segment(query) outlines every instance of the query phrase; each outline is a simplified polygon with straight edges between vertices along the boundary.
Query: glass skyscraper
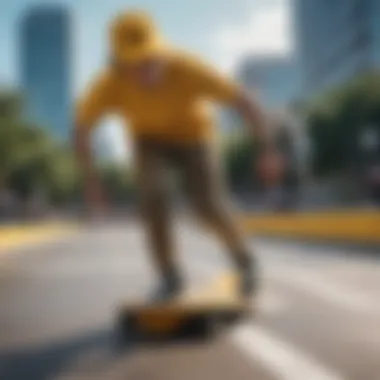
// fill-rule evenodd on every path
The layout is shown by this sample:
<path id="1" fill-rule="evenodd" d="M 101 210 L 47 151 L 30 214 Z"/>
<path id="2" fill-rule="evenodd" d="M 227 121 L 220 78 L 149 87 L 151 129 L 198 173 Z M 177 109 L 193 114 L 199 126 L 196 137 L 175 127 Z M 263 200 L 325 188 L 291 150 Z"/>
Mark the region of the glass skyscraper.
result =
<path id="1" fill-rule="evenodd" d="M 295 34 L 297 38 L 297 47 L 299 62 L 302 78 L 302 92 L 304 97 L 309 98 L 344 82 L 357 75 L 380 67 L 380 1 L 376 0 L 294 0 Z"/>
<path id="2" fill-rule="evenodd" d="M 237 72 L 237 78 L 248 91 L 251 90 L 257 93 L 261 101 L 267 108 L 272 109 L 285 108 L 294 100 L 297 95 L 298 87 L 298 74 L 295 63 L 290 57 L 264 56 L 253 57 L 255 56 L 244 59 Z"/>
<path id="3" fill-rule="evenodd" d="M 61 6 L 46 5 L 48 6 L 35 6 L 28 9 L 21 21 L 20 34 L 20 86 L 26 96 L 27 108 L 31 117 L 44 127 L 52 131 L 54 136 L 63 140 L 67 139 L 71 122 L 71 86 L 70 15 L 68 9 Z"/>

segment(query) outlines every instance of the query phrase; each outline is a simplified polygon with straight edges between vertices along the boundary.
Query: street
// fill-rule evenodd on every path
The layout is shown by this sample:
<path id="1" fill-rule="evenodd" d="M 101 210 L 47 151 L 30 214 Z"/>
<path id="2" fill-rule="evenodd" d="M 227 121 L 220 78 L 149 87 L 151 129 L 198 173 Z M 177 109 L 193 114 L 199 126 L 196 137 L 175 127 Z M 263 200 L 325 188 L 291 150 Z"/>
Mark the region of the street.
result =
<path id="1" fill-rule="evenodd" d="M 0 378 L 5 380 L 70 379 L 186 380 L 194 379 L 227 380 L 380 380 L 380 256 L 364 254 L 360 249 L 349 251 L 343 248 L 275 241 L 251 240 L 252 248 L 256 250 L 262 268 L 263 282 L 255 316 L 250 320 L 245 321 L 210 342 L 178 343 L 135 347 L 131 345 L 121 350 L 116 343 L 114 328 L 114 308 L 133 297 L 142 297 L 154 286 L 156 279 L 139 226 L 132 221 L 123 223 L 119 221 L 89 228 L 69 238 L 32 247 L 0 253 Z M 205 283 L 228 268 L 228 262 L 219 244 L 199 229 L 183 222 L 177 224 L 177 242 L 181 254 L 179 259 L 190 285 Z"/>

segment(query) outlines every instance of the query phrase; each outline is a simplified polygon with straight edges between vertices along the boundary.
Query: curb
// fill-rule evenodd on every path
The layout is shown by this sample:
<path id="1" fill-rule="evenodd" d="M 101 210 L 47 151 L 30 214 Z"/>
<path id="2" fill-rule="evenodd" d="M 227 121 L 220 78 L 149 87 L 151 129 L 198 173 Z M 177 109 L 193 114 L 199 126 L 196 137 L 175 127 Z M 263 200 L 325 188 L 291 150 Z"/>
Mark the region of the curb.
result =
<path id="1" fill-rule="evenodd" d="M 7 251 L 18 248 L 22 248 L 26 246 L 51 242 L 73 233 L 78 229 L 78 225 L 74 223 L 50 222 L 45 223 L 18 225 L 6 226 L 0 227 L 0 251 Z"/>
<path id="2" fill-rule="evenodd" d="M 277 237 L 296 238 L 330 241 L 342 241 L 356 243 L 372 244 L 376 245 L 380 244 L 380 212 L 368 210 L 349 210 L 345 211 L 319 212 L 269 215 L 243 215 L 242 220 L 243 226 L 246 231 L 253 234 Z"/>

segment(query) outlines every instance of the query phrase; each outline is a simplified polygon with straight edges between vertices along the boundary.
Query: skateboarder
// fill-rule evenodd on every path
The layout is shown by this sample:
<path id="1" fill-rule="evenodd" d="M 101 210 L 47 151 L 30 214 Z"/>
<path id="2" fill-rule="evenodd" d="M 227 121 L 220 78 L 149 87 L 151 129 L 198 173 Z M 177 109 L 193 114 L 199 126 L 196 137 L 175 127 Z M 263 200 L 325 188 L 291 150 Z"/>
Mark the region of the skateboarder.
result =
<path id="1" fill-rule="evenodd" d="M 175 261 L 175 251 L 172 240 L 165 187 L 167 180 L 165 170 L 168 166 L 177 168 L 185 180 L 193 204 L 201 217 L 211 226 L 224 243 L 240 277 L 240 290 L 242 294 L 249 294 L 255 290 L 257 278 L 252 254 L 227 204 L 213 145 L 214 124 L 206 101 L 235 107 L 245 119 L 253 138 L 260 138 L 264 154 L 274 152 L 269 137 L 266 118 L 258 104 L 247 97 L 239 86 L 190 54 L 178 50 L 164 43 L 154 23 L 148 15 L 139 11 L 131 11 L 119 15 L 110 25 L 110 59 L 107 65 L 94 81 L 80 100 L 76 110 L 75 140 L 76 152 L 85 176 L 85 190 L 89 204 L 98 208 L 102 199 L 102 193 L 91 159 L 89 144 L 91 131 L 100 117 L 107 113 L 116 113 L 128 121 L 133 142 L 135 165 L 142 214 L 156 265 L 163 279 L 156 294 L 169 298 L 183 289 L 183 282 Z"/>

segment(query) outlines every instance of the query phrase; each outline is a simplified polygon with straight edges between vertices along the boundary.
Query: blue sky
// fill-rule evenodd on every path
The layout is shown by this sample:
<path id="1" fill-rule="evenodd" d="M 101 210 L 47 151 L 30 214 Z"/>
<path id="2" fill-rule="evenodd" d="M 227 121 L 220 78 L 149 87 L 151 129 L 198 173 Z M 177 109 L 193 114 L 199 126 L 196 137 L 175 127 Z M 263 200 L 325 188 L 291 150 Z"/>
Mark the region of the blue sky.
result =
<path id="1" fill-rule="evenodd" d="M 2 55 L 0 62 L 0 83 L 17 83 L 18 78 L 17 67 L 17 37 L 19 18 L 28 7 L 40 4 L 59 3 L 67 5 L 72 11 L 73 19 L 74 53 L 74 81 L 76 91 L 80 90 L 90 77 L 102 64 L 105 59 L 107 23 L 111 17 L 121 10 L 137 6 L 152 13 L 165 35 L 170 41 L 198 52 L 223 69 L 231 69 L 240 55 L 246 52 L 255 52 L 259 54 L 267 52 L 287 50 L 291 44 L 289 13 L 289 1 L 285 0 L 190 0 L 186 1 L 166 0 L 141 0 L 137 1 L 113 0 L 52 0 L 43 2 L 36 0 L 0 0 L 0 44 Z"/>
<path id="2" fill-rule="evenodd" d="M 106 57 L 107 47 L 107 22 L 118 12 L 134 6 L 149 11 L 155 18 L 166 38 L 173 43 L 200 53 L 207 59 L 224 70 L 231 71 L 242 56 L 247 53 L 265 54 L 270 53 L 285 53 L 292 49 L 292 37 L 290 11 L 290 0 L 140 0 L 136 1 L 124 0 L 52 0 L 48 1 L 28 0 L 0 0 L 0 46 L 1 50 L 0 71 L 0 85 L 18 85 L 17 46 L 17 35 L 20 16 L 28 7 L 40 4 L 64 4 L 71 9 L 73 20 L 73 57 L 74 63 L 73 81 L 75 94 L 79 92 L 102 65 Z"/>

